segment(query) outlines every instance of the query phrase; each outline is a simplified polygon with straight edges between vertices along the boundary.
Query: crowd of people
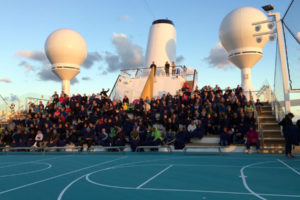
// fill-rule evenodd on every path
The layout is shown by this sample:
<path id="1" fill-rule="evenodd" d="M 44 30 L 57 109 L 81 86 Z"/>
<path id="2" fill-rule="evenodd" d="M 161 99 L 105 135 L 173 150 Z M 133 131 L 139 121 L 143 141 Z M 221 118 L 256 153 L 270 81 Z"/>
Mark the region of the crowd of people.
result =
<path id="1" fill-rule="evenodd" d="M 135 100 L 132 104 L 126 96 L 121 100 L 111 100 L 104 89 L 100 93 L 89 96 L 76 94 L 70 97 L 63 93 L 54 93 L 51 100 L 45 106 L 41 101 L 38 105 L 31 103 L 25 117 L 21 116 L 17 119 L 12 120 L 2 132 L 0 136 L 0 147 L 17 147 L 44 146 L 49 147 L 71 145 L 81 146 L 86 145 L 89 149 L 92 145 L 113 146 L 123 146 L 129 143 L 133 151 L 139 146 L 145 145 L 150 146 L 163 145 L 173 145 L 177 149 L 183 148 L 193 138 L 201 138 L 205 135 L 215 135 L 220 137 L 220 145 L 239 144 L 247 143 L 247 147 L 254 143 L 259 149 L 258 135 L 255 129 L 255 123 L 254 108 L 251 102 L 247 100 L 240 85 L 233 89 L 221 90 L 217 84 L 215 88 L 204 86 L 201 90 L 196 87 L 193 91 L 185 84 L 175 95 L 165 94 L 160 97 Z"/>

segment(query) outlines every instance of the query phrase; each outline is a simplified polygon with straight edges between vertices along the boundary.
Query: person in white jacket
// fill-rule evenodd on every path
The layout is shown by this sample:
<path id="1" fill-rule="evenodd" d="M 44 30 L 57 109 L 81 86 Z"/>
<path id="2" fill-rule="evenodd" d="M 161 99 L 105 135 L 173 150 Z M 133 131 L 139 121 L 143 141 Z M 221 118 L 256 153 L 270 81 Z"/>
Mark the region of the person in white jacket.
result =
<path id="1" fill-rule="evenodd" d="M 40 147 L 41 143 L 43 140 L 43 135 L 41 131 L 39 130 L 36 135 L 35 140 L 35 145 L 38 147 Z"/>

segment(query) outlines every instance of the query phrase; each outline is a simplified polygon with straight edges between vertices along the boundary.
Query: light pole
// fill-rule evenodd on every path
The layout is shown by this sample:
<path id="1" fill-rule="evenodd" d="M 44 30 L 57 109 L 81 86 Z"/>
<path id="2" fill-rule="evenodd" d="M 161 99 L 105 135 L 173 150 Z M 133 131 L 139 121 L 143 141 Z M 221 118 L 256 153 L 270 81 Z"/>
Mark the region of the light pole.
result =
<path id="1" fill-rule="evenodd" d="M 274 8 L 275 7 L 271 4 L 261 7 L 267 12 L 269 17 L 273 18 L 265 21 L 263 21 L 254 23 L 251 25 L 257 26 L 255 27 L 259 32 L 259 25 L 262 24 L 266 23 L 275 22 L 276 24 L 276 30 L 271 30 L 271 31 L 254 34 L 254 36 L 258 37 L 257 40 L 259 40 L 259 36 L 264 35 L 270 35 L 270 40 L 274 39 L 273 33 L 277 33 L 278 48 L 280 57 L 280 61 L 282 73 L 283 82 L 284 102 L 285 111 L 286 115 L 290 110 L 290 96 L 289 94 L 290 90 L 289 83 L 289 79 L 287 69 L 287 62 L 285 52 L 284 40 L 282 28 L 282 21 L 280 17 L 280 13 L 273 13 Z M 268 28 L 273 29 L 272 25 Z"/>

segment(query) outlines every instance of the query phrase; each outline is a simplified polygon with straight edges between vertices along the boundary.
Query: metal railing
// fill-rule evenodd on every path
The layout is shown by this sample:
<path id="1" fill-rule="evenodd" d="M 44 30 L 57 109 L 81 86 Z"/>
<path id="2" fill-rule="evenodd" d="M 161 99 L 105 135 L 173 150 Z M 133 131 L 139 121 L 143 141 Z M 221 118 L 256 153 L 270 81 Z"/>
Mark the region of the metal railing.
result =
<path id="1" fill-rule="evenodd" d="M 151 69 L 152 68 L 148 68 L 142 67 L 144 68 L 127 69 L 123 69 L 120 74 L 121 76 L 131 78 L 138 78 L 143 76 L 147 76 L 150 73 Z M 192 77 L 192 78 L 191 82 L 194 78 L 195 70 L 194 68 L 192 72 L 186 67 L 184 66 L 176 66 L 175 74 L 173 73 L 174 76 L 184 76 L 182 77 L 189 79 L 187 78 Z M 157 67 L 156 68 L 156 76 L 166 76 L 167 74 L 164 67 L 163 66 L 159 66 Z M 169 75 L 172 76 L 172 69 L 170 66 L 169 71 Z"/>
<path id="2" fill-rule="evenodd" d="M 272 114 L 275 115 L 277 121 L 279 121 L 283 119 L 285 115 L 284 107 L 281 104 L 277 99 L 275 94 L 272 90 L 270 86 L 267 84 L 266 84 L 261 87 L 261 88 L 257 93 L 257 98 L 264 102 L 268 102 L 271 104 L 272 108 Z"/>
<path id="3" fill-rule="evenodd" d="M 258 128 L 258 131 L 261 139 L 262 147 L 263 149 L 264 147 L 264 135 L 261 122 L 260 121 L 256 106 L 253 100 L 253 96 L 251 91 L 250 94 L 250 96 L 252 104 L 254 112 L 254 117 L 255 117 Z"/>
<path id="4" fill-rule="evenodd" d="M 115 86 L 116 88 L 117 82 L 118 82 L 121 75 L 118 75 L 118 76 L 111 90 L 110 91 L 109 97 L 111 100 L 112 96 L 112 95 L 115 91 Z"/>

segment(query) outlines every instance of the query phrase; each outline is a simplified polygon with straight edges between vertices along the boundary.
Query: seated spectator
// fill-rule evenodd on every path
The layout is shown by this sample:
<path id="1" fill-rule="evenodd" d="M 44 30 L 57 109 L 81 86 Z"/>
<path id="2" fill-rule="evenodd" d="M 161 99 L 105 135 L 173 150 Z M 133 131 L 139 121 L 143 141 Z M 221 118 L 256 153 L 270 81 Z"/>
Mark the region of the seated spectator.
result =
<path id="1" fill-rule="evenodd" d="M 197 122 L 196 128 L 192 133 L 192 137 L 196 137 L 200 139 L 205 135 L 205 128 L 202 122 L 202 120 L 198 119 Z"/>
<path id="2" fill-rule="evenodd" d="M 168 129 L 168 130 L 165 137 L 164 142 L 166 145 L 169 145 L 174 143 L 175 139 L 175 133 L 172 129 Z"/>
<path id="3" fill-rule="evenodd" d="M 135 127 L 130 134 L 130 144 L 132 152 L 135 152 L 137 147 L 138 145 L 139 147 L 140 143 L 139 133 L 136 127 Z"/>
<path id="4" fill-rule="evenodd" d="M 163 139 L 160 132 L 157 127 L 154 127 L 152 130 L 152 144 L 153 146 L 157 146 L 162 144 Z"/>
<path id="5" fill-rule="evenodd" d="M 251 145 L 255 145 L 257 150 L 259 150 L 260 146 L 258 133 L 257 132 L 252 125 L 251 127 L 250 125 L 249 131 L 247 133 L 247 139 L 246 146 L 247 150 L 249 150 Z"/>
<path id="6" fill-rule="evenodd" d="M 186 141 L 186 136 L 187 138 L 186 133 L 187 133 L 184 129 L 184 127 L 179 127 L 179 132 L 177 134 L 176 139 L 174 143 L 174 148 L 177 149 L 183 149 L 185 147 Z"/>
<path id="7" fill-rule="evenodd" d="M 258 98 L 255 104 L 256 108 L 258 112 L 259 115 L 261 112 L 261 107 L 263 106 L 263 102 L 262 104 Z"/>
<path id="8" fill-rule="evenodd" d="M 244 134 L 240 131 L 238 127 L 236 127 L 235 129 L 234 127 L 233 138 L 233 144 L 243 144 L 245 143 Z"/>
<path id="9" fill-rule="evenodd" d="M 97 143 L 102 145 L 103 146 L 109 146 L 109 138 L 108 140 L 109 135 L 106 131 L 106 129 L 104 128 L 102 128 L 100 133 L 99 134 L 97 139 Z"/>
<path id="10" fill-rule="evenodd" d="M 43 140 L 43 135 L 41 131 L 39 130 L 36 135 L 35 138 L 35 142 L 34 146 L 40 147 Z"/>
<path id="11" fill-rule="evenodd" d="M 125 136 L 121 128 L 119 127 L 118 126 L 116 134 L 115 139 L 114 145 L 117 146 L 125 146 Z"/>
<path id="12" fill-rule="evenodd" d="M 188 126 L 187 130 L 189 134 L 189 138 L 191 138 L 193 134 L 194 130 L 196 130 L 197 127 L 194 120 L 192 120 L 190 124 Z"/>
<path id="13" fill-rule="evenodd" d="M 249 103 L 248 101 L 244 107 L 245 114 L 246 113 L 250 113 L 254 112 L 254 110 L 253 105 L 252 107 L 250 100 Z"/>
<path id="14" fill-rule="evenodd" d="M 224 127 L 223 130 L 220 135 L 220 145 L 222 146 L 226 146 L 230 144 L 230 138 L 231 136 L 227 127 Z"/>
<path id="15" fill-rule="evenodd" d="M 93 125 L 91 122 L 87 128 L 83 128 L 83 137 L 81 143 L 81 145 L 86 144 L 87 144 L 88 148 L 88 151 L 93 144 L 95 139 L 95 134 L 94 130 Z"/>

